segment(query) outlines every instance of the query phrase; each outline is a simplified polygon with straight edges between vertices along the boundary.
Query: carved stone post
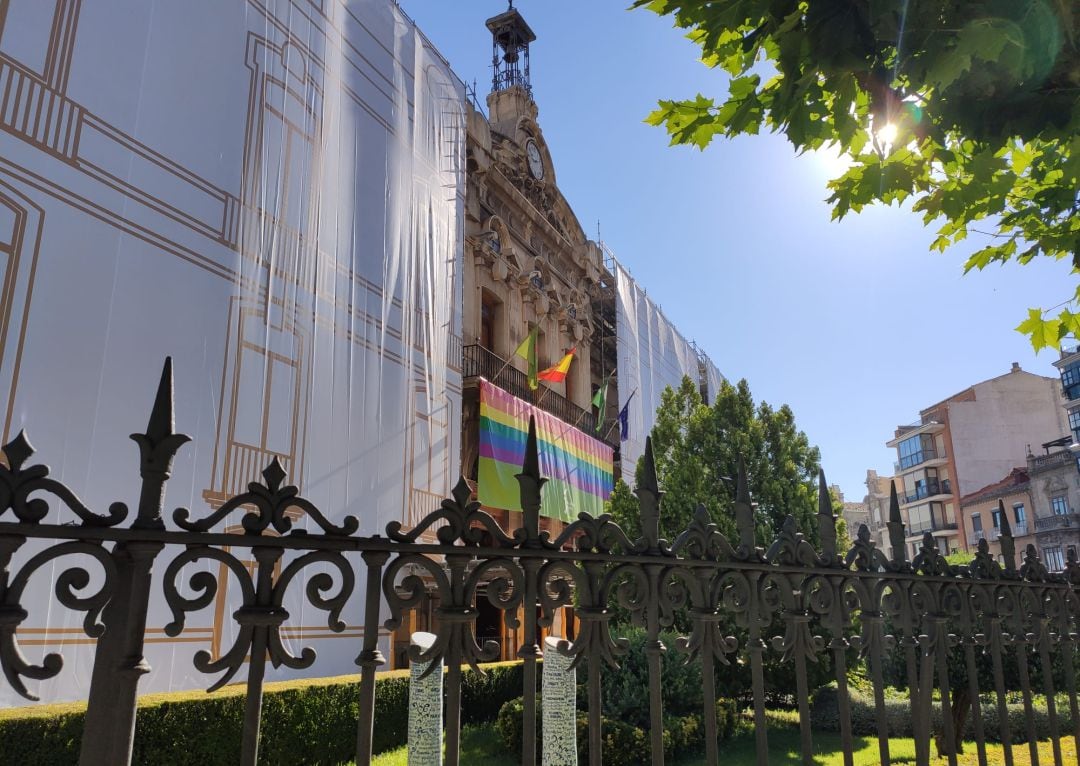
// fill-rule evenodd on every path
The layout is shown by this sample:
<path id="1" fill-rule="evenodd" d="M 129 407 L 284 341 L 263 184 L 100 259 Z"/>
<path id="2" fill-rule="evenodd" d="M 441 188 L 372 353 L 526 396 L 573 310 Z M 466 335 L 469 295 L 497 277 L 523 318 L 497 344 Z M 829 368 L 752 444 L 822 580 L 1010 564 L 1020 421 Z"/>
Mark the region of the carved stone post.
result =
<path id="1" fill-rule="evenodd" d="M 102 614 L 106 630 L 97 645 L 80 756 L 81 766 L 117 766 L 130 763 L 133 742 L 138 680 L 151 669 L 143 654 L 153 561 L 164 546 L 159 542 L 130 541 L 115 544 L 112 554 L 118 573 L 116 591 Z M 139 446 L 142 483 L 137 516 L 132 529 L 161 530 L 165 528 L 161 517 L 165 488 L 176 452 L 190 438 L 174 431 L 172 362 L 167 357 L 146 432 L 130 436 Z"/>
<path id="2" fill-rule="evenodd" d="M 549 637 L 545 639 L 544 664 L 542 674 L 542 766 L 577 766 L 576 711 L 576 670 L 571 667 L 573 658 L 562 655 L 557 650 L 560 639 Z"/>
<path id="3" fill-rule="evenodd" d="M 408 766 L 441 766 L 443 746 L 443 677 L 442 660 L 438 659 L 436 667 L 431 668 L 432 662 L 411 663 L 408 730 Z M 436 641 L 436 635 L 425 632 L 412 633 L 411 642 L 422 651 L 430 650 Z"/>

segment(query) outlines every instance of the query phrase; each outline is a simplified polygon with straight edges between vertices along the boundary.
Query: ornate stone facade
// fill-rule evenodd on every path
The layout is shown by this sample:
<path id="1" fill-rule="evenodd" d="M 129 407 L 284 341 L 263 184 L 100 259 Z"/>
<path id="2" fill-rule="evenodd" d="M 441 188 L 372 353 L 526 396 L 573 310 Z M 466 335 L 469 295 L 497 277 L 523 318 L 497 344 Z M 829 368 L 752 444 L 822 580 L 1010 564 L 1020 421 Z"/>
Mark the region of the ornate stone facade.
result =
<path id="1" fill-rule="evenodd" d="M 1060 449 L 1042 456 L 1028 455 L 1028 472 L 1030 476 L 1030 493 L 1035 515 L 1035 529 L 1039 551 L 1043 561 L 1051 571 L 1059 571 L 1067 559 L 1070 547 L 1080 554 L 1080 473 L 1077 462 L 1077 454 L 1068 449 Z"/>

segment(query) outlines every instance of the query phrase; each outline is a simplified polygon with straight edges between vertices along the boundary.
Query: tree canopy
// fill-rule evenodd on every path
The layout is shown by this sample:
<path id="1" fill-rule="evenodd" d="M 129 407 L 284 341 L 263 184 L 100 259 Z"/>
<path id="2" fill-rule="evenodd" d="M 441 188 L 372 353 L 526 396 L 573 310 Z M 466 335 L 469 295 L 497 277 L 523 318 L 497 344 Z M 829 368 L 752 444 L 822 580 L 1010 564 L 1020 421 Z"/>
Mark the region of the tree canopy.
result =
<path id="1" fill-rule="evenodd" d="M 829 183 L 834 219 L 875 202 L 910 202 L 926 223 L 938 226 L 932 249 L 943 251 L 972 235 L 980 241 L 965 263 L 965 271 L 1011 261 L 1026 263 L 1037 257 L 1072 260 L 1074 276 L 1080 272 L 1080 12 L 1073 0 L 981 0 L 916 2 L 895 0 L 639 0 L 633 5 L 671 16 L 701 49 L 704 64 L 724 69 L 731 76 L 726 97 L 663 101 L 646 120 L 666 127 L 674 143 L 706 147 L 714 137 L 759 133 L 763 128 L 783 133 L 799 152 L 833 145 L 853 160 L 846 172 Z M 1058 346 L 1065 337 L 1080 337 L 1080 280 L 1062 287 L 1062 303 L 1048 310 L 1033 308 L 1017 329 L 1028 335 L 1035 349 Z"/>
<path id="2" fill-rule="evenodd" d="M 700 503 L 731 541 L 739 538 L 730 512 L 740 456 L 745 461 L 751 495 L 756 507 L 758 543 L 766 547 L 779 531 L 787 515 L 791 514 L 806 537 L 817 546 L 817 530 L 819 451 L 796 426 L 791 409 L 785 405 L 776 410 L 766 403 L 756 404 L 745 379 L 734 385 L 724 380 L 711 405 L 704 404 L 696 384 L 686 376 L 678 389 L 668 388 L 663 392 L 651 436 L 657 477 L 664 494 L 661 510 L 661 532 L 670 542 L 690 524 Z M 637 504 L 623 484 L 614 492 L 611 507 L 617 522 L 632 533 L 638 529 Z"/>

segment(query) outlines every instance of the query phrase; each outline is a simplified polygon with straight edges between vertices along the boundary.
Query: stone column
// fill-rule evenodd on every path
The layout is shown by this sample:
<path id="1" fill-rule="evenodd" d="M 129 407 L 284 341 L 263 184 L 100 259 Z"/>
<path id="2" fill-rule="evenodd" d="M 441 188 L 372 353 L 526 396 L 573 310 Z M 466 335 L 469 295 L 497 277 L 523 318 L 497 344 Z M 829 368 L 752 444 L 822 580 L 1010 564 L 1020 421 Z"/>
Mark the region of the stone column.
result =
<path id="1" fill-rule="evenodd" d="M 573 658 L 564 657 L 557 649 L 560 638 L 548 637 L 545 641 L 542 680 L 542 733 L 541 738 L 542 766 L 577 766 L 576 717 L 576 670 L 569 668 Z"/>
<path id="2" fill-rule="evenodd" d="M 432 663 L 412 663 L 409 704 L 408 739 L 408 766 L 441 766 L 443 749 L 443 675 L 442 660 L 428 676 L 420 678 Z M 412 633 L 411 643 L 425 652 L 434 645 L 436 635 L 425 632 Z"/>

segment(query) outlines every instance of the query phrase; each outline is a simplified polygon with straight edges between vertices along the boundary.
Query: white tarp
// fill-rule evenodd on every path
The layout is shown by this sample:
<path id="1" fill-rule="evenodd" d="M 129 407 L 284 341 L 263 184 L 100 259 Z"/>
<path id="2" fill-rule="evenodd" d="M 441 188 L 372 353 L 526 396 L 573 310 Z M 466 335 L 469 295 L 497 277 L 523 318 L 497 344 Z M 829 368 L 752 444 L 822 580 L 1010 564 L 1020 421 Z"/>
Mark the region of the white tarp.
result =
<path id="1" fill-rule="evenodd" d="M 177 428 L 194 439 L 179 451 L 166 499 L 167 510 L 184 505 L 199 519 L 249 483 L 276 456 L 303 493 L 336 520 L 349 513 L 361 519 L 363 534 L 380 533 L 390 520 L 413 521 L 447 495 L 460 469 L 460 281 L 464 179 L 464 88 L 392 0 L 7 0 L 0 9 L 0 210 L 0 416 L 5 441 L 25 427 L 40 460 L 99 513 L 116 499 L 137 505 L 139 456 L 127 436 L 144 428 L 165 355 L 175 359 Z M 191 615 L 179 640 L 163 634 L 171 616 L 161 600 L 160 575 L 175 550 L 160 557 L 146 644 L 152 671 L 140 684 L 141 693 L 210 685 L 191 665 L 195 651 L 225 652 L 235 636 L 235 591 L 220 593 L 211 606 Z M 19 633 L 31 662 L 59 649 L 67 661 L 58 679 L 30 685 L 46 702 L 86 696 L 94 646 L 81 632 L 81 617 L 58 606 L 49 591 L 55 571 L 42 571 L 30 586 L 31 615 Z M 294 652 L 311 645 L 320 657 L 306 675 L 355 672 L 361 629 L 360 580 L 342 635 L 329 632 L 324 615 L 306 604 L 300 580 L 289 589 L 286 646 Z M 26 703 L 0 683 L 0 707 Z M 49 522 L 70 522 L 72 515 L 54 507 Z M 269 680 L 298 674 L 267 667 Z"/>
<path id="2" fill-rule="evenodd" d="M 637 461 L 644 454 L 645 440 L 652 428 L 663 391 L 668 386 L 678 389 L 684 376 L 689 376 L 696 384 L 700 381 L 697 350 L 679 332 L 623 266 L 615 260 L 614 269 L 616 284 L 616 328 L 618 359 L 618 387 L 621 407 L 629 400 L 628 418 L 629 438 L 621 443 L 621 458 L 624 480 L 632 484 Z"/>
<path id="3" fill-rule="evenodd" d="M 699 358 L 703 367 L 704 375 L 705 389 L 707 394 L 706 403 L 711 406 L 715 401 L 722 383 L 725 379 L 711 359 L 699 349 Z"/>

